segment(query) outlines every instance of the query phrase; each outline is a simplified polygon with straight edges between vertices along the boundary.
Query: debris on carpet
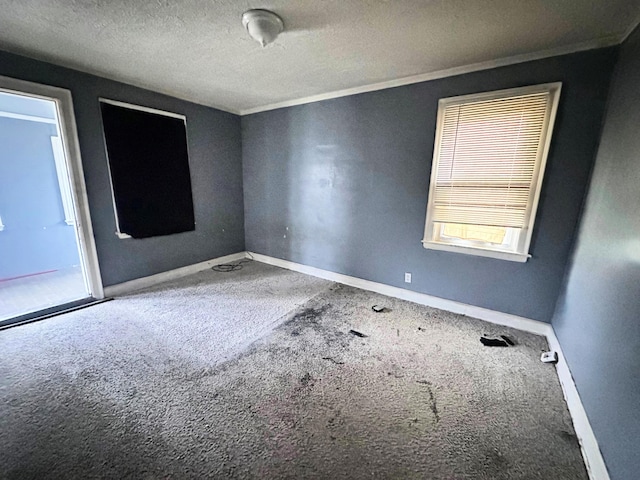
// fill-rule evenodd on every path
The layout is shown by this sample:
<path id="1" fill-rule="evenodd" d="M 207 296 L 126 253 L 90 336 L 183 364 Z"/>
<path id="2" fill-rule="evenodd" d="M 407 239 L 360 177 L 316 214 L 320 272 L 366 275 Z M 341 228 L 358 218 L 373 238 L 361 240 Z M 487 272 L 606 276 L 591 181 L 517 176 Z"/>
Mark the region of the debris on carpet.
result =
<path id="1" fill-rule="evenodd" d="M 352 333 L 351 334 L 361 338 L 365 338 L 369 336 L 358 331 L 352 329 L 348 331 L 350 332 L 348 333 Z"/>
<path id="2" fill-rule="evenodd" d="M 480 338 L 480 342 L 485 346 L 490 347 L 504 347 L 515 346 L 515 343 L 508 337 L 504 335 L 500 335 L 499 337 L 493 337 L 485 335 Z"/>
<path id="3" fill-rule="evenodd" d="M 327 360 L 332 362 L 333 363 L 337 365 L 342 365 L 345 363 L 341 361 L 338 361 L 332 357 L 322 357 L 323 360 Z"/>

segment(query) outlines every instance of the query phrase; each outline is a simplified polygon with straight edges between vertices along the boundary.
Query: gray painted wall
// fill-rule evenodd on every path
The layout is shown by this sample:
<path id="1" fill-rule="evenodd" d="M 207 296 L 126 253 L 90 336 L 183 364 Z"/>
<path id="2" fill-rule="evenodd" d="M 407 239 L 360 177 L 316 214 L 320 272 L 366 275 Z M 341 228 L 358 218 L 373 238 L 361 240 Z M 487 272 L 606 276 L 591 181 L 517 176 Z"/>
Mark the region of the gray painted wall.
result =
<path id="1" fill-rule="evenodd" d="M 242 118 L 246 245 L 248 250 L 337 272 L 547 322 L 551 320 L 569 254 L 598 141 L 609 82 L 618 49 L 612 48 L 562 56 L 385 90 L 250 115 Z M 424 226 L 438 98 L 556 81 L 564 84 L 532 242 L 532 258 L 526 264 L 424 249 L 421 244 Z M 413 284 L 404 284 L 404 271 L 413 273 Z"/>
<path id="2" fill-rule="evenodd" d="M 583 403 L 613 480 L 625 480 L 640 477 L 640 459 L 638 443 L 640 439 L 640 134 L 640 30 L 636 29 L 633 35 L 623 44 L 613 83 L 601 142 L 566 284 L 553 319 L 553 325 L 563 349 Z"/>
<path id="3" fill-rule="evenodd" d="M 244 250 L 244 236 L 240 120 L 238 116 L 102 78 L 0 51 L 0 75 L 66 88 L 72 93 L 94 232 L 103 282 L 107 286 Z M 183 114 L 187 116 L 188 142 L 196 224 L 196 231 L 141 240 L 119 240 L 115 234 L 115 225 L 98 100 L 103 97 Z"/>

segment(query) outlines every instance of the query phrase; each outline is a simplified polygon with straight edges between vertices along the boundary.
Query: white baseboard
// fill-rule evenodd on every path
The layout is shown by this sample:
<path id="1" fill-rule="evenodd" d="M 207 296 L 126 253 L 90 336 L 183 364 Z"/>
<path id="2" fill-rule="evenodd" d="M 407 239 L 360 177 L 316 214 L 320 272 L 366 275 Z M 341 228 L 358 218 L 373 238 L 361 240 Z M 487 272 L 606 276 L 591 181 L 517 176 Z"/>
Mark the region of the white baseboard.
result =
<path id="1" fill-rule="evenodd" d="M 610 478 L 596 438 L 589 421 L 570 370 L 565 358 L 560 344 L 553 330 L 546 336 L 551 350 L 557 352 L 558 356 L 558 362 L 556 366 L 557 373 L 560 381 L 566 402 L 573 421 L 575 431 L 580 444 L 583 456 L 590 480 L 609 480 Z"/>
<path id="2" fill-rule="evenodd" d="M 609 476 L 595 436 L 589 422 L 571 374 L 552 326 L 546 323 L 522 317 L 462 303 L 354 277 L 247 251 L 247 257 L 260 262 L 303 273 L 385 295 L 444 310 L 480 319 L 492 323 L 544 336 L 548 339 L 550 349 L 558 353 L 559 361 L 557 365 L 557 372 L 580 445 L 587 470 L 591 480 L 609 480 Z"/>
<path id="3" fill-rule="evenodd" d="M 246 252 L 241 252 L 232 254 L 191 265 L 149 276 L 136 279 L 104 288 L 104 293 L 106 297 L 112 297 L 127 294 L 140 289 L 147 288 L 165 282 L 173 280 L 199 272 L 210 268 L 216 265 L 232 262 L 246 258 Z"/>
<path id="4" fill-rule="evenodd" d="M 514 328 L 539 335 L 545 336 L 552 330 L 551 325 L 547 323 L 462 303 L 388 285 L 333 272 L 256 253 L 248 252 L 248 257 L 260 262 L 299 272 L 351 286 L 424 305 L 476 318 L 500 325 Z"/>

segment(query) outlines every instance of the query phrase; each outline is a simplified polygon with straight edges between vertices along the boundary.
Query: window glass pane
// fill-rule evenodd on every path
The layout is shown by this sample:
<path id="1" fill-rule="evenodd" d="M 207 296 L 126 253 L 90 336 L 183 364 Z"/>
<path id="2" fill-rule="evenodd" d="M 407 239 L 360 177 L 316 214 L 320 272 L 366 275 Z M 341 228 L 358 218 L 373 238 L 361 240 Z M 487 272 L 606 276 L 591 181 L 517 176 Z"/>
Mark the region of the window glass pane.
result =
<path id="1" fill-rule="evenodd" d="M 500 245 L 504 243 L 505 237 L 508 230 L 504 227 L 495 227 L 479 225 L 456 224 L 448 223 L 443 225 L 442 235 L 448 237 L 459 238 L 459 239 L 480 241 Z"/>

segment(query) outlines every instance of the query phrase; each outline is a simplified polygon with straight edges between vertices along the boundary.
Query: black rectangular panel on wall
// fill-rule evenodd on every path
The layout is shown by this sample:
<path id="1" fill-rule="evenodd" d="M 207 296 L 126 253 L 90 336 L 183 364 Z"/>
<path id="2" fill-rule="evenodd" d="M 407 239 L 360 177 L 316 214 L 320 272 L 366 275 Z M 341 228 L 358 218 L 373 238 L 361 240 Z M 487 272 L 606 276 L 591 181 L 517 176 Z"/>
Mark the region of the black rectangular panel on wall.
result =
<path id="1" fill-rule="evenodd" d="M 101 101 L 101 108 L 105 141 L 112 183 L 118 229 L 120 233 L 129 235 L 134 238 L 144 238 L 195 230 L 195 223 L 187 145 L 185 118 L 131 108 Z"/>

